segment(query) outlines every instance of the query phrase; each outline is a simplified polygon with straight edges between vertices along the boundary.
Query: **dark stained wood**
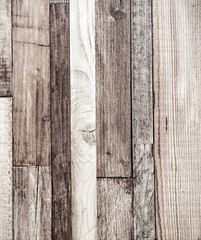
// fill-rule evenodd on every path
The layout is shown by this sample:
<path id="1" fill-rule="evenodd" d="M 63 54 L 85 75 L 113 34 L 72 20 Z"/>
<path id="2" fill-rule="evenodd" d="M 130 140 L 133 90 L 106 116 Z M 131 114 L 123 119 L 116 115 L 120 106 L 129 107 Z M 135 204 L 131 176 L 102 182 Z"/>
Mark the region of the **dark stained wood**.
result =
<path id="1" fill-rule="evenodd" d="M 50 7 L 50 38 L 51 46 L 50 44 L 51 60 L 51 109 L 52 131 L 52 169 L 53 199 L 53 214 L 52 218 L 53 226 L 52 225 L 53 233 L 53 239 L 61 239 L 72 240 L 72 224 L 71 217 L 72 215 L 71 208 L 71 149 L 70 106 L 70 88 L 69 49 L 70 45 L 69 36 L 69 4 L 52 4 Z"/>
<path id="2" fill-rule="evenodd" d="M 13 197 L 14 225 L 14 240 L 20 240 L 24 239 L 29 240 L 51 240 L 51 167 L 38 167 L 30 166 L 28 167 L 13 167 Z"/>
<path id="3" fill-rule="evenodd" d="M 29 1 L 23 0 L 19 2 L 14 0 L 12 5 L 13 19 L 13 125 L 14 165 L 50 165 L 51 136 L 50 131 L 50 72 L 49 39 L 49 1 Z"/>
<path id="4" fill-rule="evenodd" d="M 98 236 L 98 240 L 115 239 L 121 239 L 130 240 L 134 239 L 133 236 L 133 226 L 132 203 L 132 179 L 126 178 L 128 179 L 119 178 L 121 179 L 115 178 L 98 178 L 97 182 L 98 210 L 98 230 L 97 232 Z"/>
<path id="5" fill-rule="evenodd" d="M 155 210 L 154 187 L 154 169 L 153 146 L 153 105 L 152 72 L 152 0 L 131 0 L 131 55 L 132 61 L 131 65 L 132 69 L 132 100 L 133 142 L 133 177 L 134 190 L 133 194 L 134 218 L 134 239 L 155 239 Z"/>
<path id="6" fill-rule="evenodd" d="M 12 30 L 11 21 L 11 0 L 1 0 L 0 5 L 1 3 L 0 14 L 0 96 L 4 96 L 3 97 L 12 95 L 11 94 L 11 83 L 12 63 L 11 42 L 11 28 Z"/>
<path id="7" fill-rule="evenodd" d="M 96 106 L 97 118 L 97 175 L 100 177 L 131 177 L 131 111 L 130 76 L 130 1 L 112 0 L 104 0 L 102 1 L 96 0 L 96 73 L 96 94 L 97 102 Z"/>

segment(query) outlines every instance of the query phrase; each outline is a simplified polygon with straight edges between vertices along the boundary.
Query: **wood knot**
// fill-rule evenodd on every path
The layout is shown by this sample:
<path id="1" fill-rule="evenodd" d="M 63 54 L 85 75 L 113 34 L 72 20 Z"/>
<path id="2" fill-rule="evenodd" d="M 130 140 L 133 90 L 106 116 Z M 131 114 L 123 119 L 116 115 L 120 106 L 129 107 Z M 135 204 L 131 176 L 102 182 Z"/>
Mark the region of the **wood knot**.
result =
<path id="1" fill-rule="evenodd" d="M 116 8 L 117 9 L 113 9 L 111 13 L 112 17 L 116 19 L 117 20 L 121 20 L 122 19 L 124 14 L 120 9 Z"/>

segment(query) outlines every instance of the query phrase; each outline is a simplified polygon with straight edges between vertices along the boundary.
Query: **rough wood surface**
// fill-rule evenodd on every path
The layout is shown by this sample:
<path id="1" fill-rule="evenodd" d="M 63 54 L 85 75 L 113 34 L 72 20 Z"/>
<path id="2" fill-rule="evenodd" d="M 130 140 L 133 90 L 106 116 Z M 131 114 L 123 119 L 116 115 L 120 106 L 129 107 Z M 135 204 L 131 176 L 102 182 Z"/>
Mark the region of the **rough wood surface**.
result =
<path id="1" fill-rule="evenodd" d="M 17 240 L 51 240 L 51 171 L 50 167 L 38 167 L 30 166 L 28 167 L 14 167 L 13 170 L 13 184 L 14 194 L 13 192 L 14 200 L 14 239 Z"/>
<path id="2" fill-rule="evenodd" d="M 70 54 L 69 23 L 69 4 L 52 4 L 50 7 L 50 41 L 51 43 L 50 47 L 51 57 L 51 101 L 52 143 L 52 164 L 53 204 L 53 214 L 52 218 L 53 224 L 53 239 L 59 239 L 72 240 L 71 193 L 71 137 L 70 120 L 71 122 L 70 113 L 70 65 Z"/>
<path id="3" fill-rule="evenodd" d="M 201 187 L 200 181 L 201 177 L 201 119 L 201 93 L 201 60 L 201 52 L 200 48 L 201 34 L 201 2 L 198 0 L 160 0 L 162 1 L 153 0 L 154 32 L 154 61 L 155 115 L 155 143 L 156 165 L 157 228 L 157 239 L 186 240 L 191 240 L 200 239 L 201 235 L 201 197 L 200 199 Z"/>
<path id="4" fill-rule="evenodd" d="M 105 0 L 102 1 L 96 0 L 96 76 L 97 102 L 96 106 L 97 116 L 97 175 L 100 177 L 131 177 L 131 110 L 130 77 L 130 1 L 114 0 L 109 1 Z"/>
<path id="5" fill-rule="evenodd" d="M 88 0 L 83 2 L 82 0 L 76 0 L 74 1 L 70 1 L 70 54 L 71 102 L 71 135 L 72 145 L 71 149 L 72 159 L 72 181 L 73 213 L 73 223 L 72 228 L 74 240 L 95 240 L 96 238 L 96 184 L 96 139 L 95 134 L 96 130 L 95 97 L 95 27 L 94 16 L 95 4 L 94 0 Z"/>
<path id="6" fill-rule="evenodd" d="M 11 0 L 0 0 L 0 7 L 1 5 L 0 12 L 0 96 L 10 96 L 11 94 L 11 74 L 12 70 L 11 68 L 12 64 L 11 43 Z"/>
<path id="7" fill-rule="evenodd" d="M 14 155 L 14 164 L 18 166 L 21 165 L 50 165 L 50 160 L 51 137 L 50 130 L 50 72 L 49 64 L 50 66 L 49 45 L 49 1 L 27 1 L 23 0 L 21 1 L 13 1 L 13 133 Z"/>
<path id="8" fill-rule="evenodd" d="M 148 239 L 152 240 L 155 239 L 155 219 L 154 186 L 154 160 L 152 151 L 153 145 L 153 111 L 152 66 L 152 0 L 131 0 L 131 37 L 132 45 L 131 43 L 132 71 L 132 93 L 133 139 L 133 160 L 133 173 L 134 177 L 133 181 L 134 187 L 134 194 L 133 198 L 134 202 L 134 239 Z"/>
<path id="9" fill-rule="evenodd" d="M 0 239 L 5 240 L 12 240 L 12 183 L 12 98 L 0 98 Z"/>
<path id="10" fill-rule="evenodd" d="M 134 239 L 133 236 L 133 227 L 132 204 L 132 179 L 126 178 L 128 179 L 119 178 L 121 179 L 115 178 L 98 178 L 97 186 L 98 206 L 98 240 L 110 240 L 114 239 L 121 240 L 121 239 L 130 240 Z"/>
<path id="11" fill-rule="evenodd" d="M 69 3 L 69 0 L 50 0 L 50 4 L 64 3 Z"/>

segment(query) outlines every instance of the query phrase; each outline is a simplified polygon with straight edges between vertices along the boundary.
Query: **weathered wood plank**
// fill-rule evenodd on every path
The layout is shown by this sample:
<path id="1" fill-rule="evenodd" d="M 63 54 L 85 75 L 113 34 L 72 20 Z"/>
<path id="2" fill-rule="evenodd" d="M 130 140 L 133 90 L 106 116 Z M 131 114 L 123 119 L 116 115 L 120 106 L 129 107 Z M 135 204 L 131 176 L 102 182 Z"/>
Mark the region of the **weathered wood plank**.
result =
<path id="1" fill-rule="evenodd" d="M 69 0 L 50 0 L 50 4 L 64 3 L 69 3 Z"/>
<path id="2" fill-rule="evenodd" d="M 96 0 L 96 76 L 97 104 L 96 102 L 97 112 L 97 175 L 100 177 L 131 177 L 131 105 L 130 76 L 130 1 L 114 0 L 109 1 L 105 0 L 102 1 Z"/>
<path id="3" fill-rule="evenodd" d="M 30 166 L 28 167 L 14 167 L 13 170 L 14 205 L 14 239 L 17 240 L 21 239 L 32 240 L 34 239 L 39 240 L 51 240 L 51 176 L 51 167 L 38 167 Z"/>
<path id="4" fill-rule="evenodd" d="M 132 80 L 132 101 L 133 135 L 133 160 L 133 169 L 134 177 L 133 181 L 134 187 L 134 194 L 133 198 L 134 202 L 134 239 L 155 239 L 155 219 L 154 186 L 154 160 L 152 151 L 153 145 L 153 113 L 152 64 L 152 0 L 131 0 L 131 34 Z"/>
<path id="5" fill-rule="evenodd" d="M 11 0 L 0 0 L 0 6 L 1 4 L 0 13 L 0 63 L 0 96 L 10 96 L 11 94 L 11 78 L 12 68 L 11 70 L 12 64 L 11 43 Z"/>
<path id="6" fill-rule="evenodd" d="M 132 179 L 126 178 L 128 179 L 108 178 L 98 178 L 97 186 L 98 198 L 98 240 L 113 239 L 121 239 L 130 240 L 134 239 L 133 236 L 133 227 L 132 204 Z"/>
<path id="7" fill-rule="evenodd" d="M 0 98 L 0 239 L 7 240 L 12 240 L 12 98 Z"/>
<path id="8" fill-rule="evenodd" d="M 70 56 L 69 14 L 69 4 L 52 4 L 50 7 L 50 35 L 51 69 L 51 99 L 52 145 L 52 169 L 53 199 L 53 214 L 52 218 L 53 222 L 53 239 L 61 239 L 72 240 L 72 231 L 71 198 L 71 147 L 70 100 Z"/>
<path id="9" fill-rule="evenodd" d="M 96 198 L 96 139 L 95 135 L 96 127 L 95 100 L 95 27 L 94 16 L 95 4 L 94 0 L 88 0 L 83 2 L 82 0 L 76 0 L 74 1 L 70 1 L 70 61 L 71 104 L 71 133 L 72 145 L 71 149 L 72 159 L 72 187 L 73 209 L 73 223 L 72 227 L 73 235 L 73 239 L 78 240 L 96 240 L 96 223 L 97 219 Z"/>
<path id="10" fill-rule="evenodd" d="M 198 0 L 180 0 L 176 1 L 170 0 L 153 0 L 154 30 L 154 73 L 155 105 L 155 138 L 156 172 L 157 227 L 157 239 L 186 240 L 200 239 L 201 235 L 201 202 L 200 198 L 201 190 L 201 164 L 200 160 L 201 156 L 201 121 L 200 117 L 201 109 L 201 80 L 201 52 L 200 48 L 201 34 L 201 2 Z"/>
<path id="11" fill-rule="evenodd" d="M 50 131 L 50 71 L 49 64 L 50 66 L 49 46 L 49 1 L 23 1 L 13 1 L 13 133 L 14 155 L 14 163 L 16 166 L 23 165 L 50 165 L 51 136 Z M 46 13 L 41 13 L 42 10 Z"/>

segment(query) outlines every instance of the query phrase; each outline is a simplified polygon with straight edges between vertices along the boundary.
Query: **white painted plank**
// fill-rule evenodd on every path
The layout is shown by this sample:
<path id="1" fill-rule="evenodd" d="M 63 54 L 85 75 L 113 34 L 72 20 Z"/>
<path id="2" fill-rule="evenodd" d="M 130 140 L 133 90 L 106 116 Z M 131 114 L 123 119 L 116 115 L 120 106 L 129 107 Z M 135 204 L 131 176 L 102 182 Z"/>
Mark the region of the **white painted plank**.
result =
<path id="1" fill-rule="evenodd" d="M 96 240 L 96 223 L 97 219 L 96 194 L 96 154 L 95 121 L 96 117 L 95 110 L 95 37 L 94 14 L 95 7 L 94 4 L 94 0 L 87 0 L 85 1 L 80 0 L 70 1 L 70 37 L 71 75 L 71 128 L 72 150 L 72 190 L 73 212 L 73 223 L 72 228 L 74 240 Z"/>
<path id="2" fill-rule="evenodd" d="M 12 98 L 0 98 L 0 239 L 5 240 L 12 240 Z"/>

